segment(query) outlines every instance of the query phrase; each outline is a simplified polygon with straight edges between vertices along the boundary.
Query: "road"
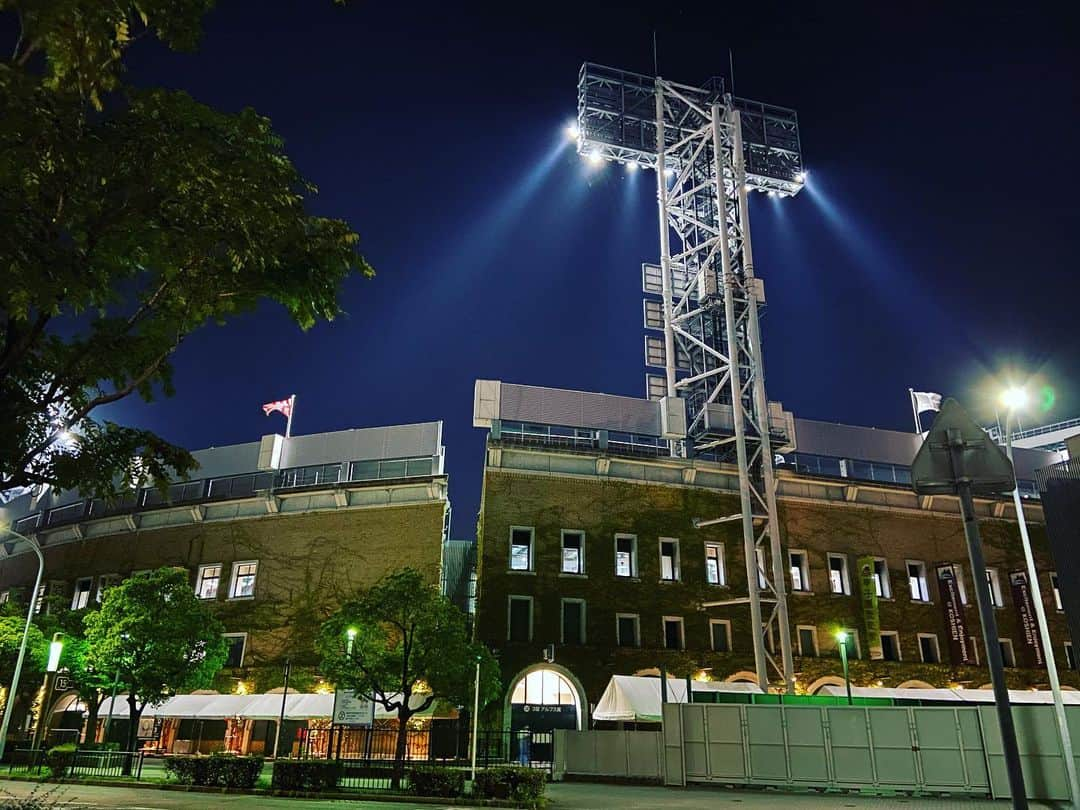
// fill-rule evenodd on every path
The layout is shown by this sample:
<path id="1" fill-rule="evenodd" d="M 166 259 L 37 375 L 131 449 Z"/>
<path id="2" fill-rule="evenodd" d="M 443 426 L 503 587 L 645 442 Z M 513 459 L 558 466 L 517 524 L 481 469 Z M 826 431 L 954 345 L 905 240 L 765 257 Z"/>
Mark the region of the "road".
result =
<path id="1" fill-rule="evenodd" d="M 560 783 L 549 786 L 550 810 L 605 810 L 610 807 L 625 810 L 697 810 L 701 808 L 729 808 L 733 810 L 783 807 L 792 810 L 877 810 L 881 808 L 901 808 L 927 810 L 989 810 L 993 808 L 1008 808 L 1008 803 L 968 799 L 878 798 L 836 794 L 800 794 L 771 791 L 743 791 L 716 789 L 677 789 L 599 784 Z M 74 785 L 37 785 L 39 793 L 56 789 L 52 796 L 58 807 L 75 809 L 120 808 L 127 810 L 202 810 L 211 805 L 217 810 L 249 810 L 253 808 L 272 808 L 276 810 L 314 810 L 320 808 L 359 810 L 468 810 L 461 805 L 395 802 L 277 798 L 253 795 L 204 793 L 135 788 L 120 788 Z M 31 793 L 36 786 L 32 783 L 0 781 L 0 801 L 12 795 L 22 797 Z M 1031 803 L 1031 808 L 1051 808 L 1050 804 Z"/>

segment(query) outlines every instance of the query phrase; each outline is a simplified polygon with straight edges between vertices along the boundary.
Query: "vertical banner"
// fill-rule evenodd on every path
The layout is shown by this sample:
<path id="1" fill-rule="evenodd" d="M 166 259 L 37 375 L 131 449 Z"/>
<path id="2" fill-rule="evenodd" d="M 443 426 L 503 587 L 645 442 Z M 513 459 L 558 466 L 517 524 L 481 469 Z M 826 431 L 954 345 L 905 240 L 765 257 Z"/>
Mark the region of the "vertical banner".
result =
<path id="1" fill-rule="evenodd" d="M 857 558 L 863 619 L 866 634 L 869 658 L 878 660 L 883 659 L 883 653 L 880 630 L 880 620 L 878 598 L 874 573 L 874 558 L 867 556 Z"/>
<path id="2" fill-rule="evenodd" d="M 1025 667 L 1036 668 L 1045 666 L 1044 657 L 1028 577 L 1026 571 L 1012 571 L 1009 575 L 1013 600 L 1016 611 L 1021 634 L 1021 643 L 1023 650 L 1021 661 Z"/>
<path id="3" fill-rule="evenodd" d="M 943 616 L 949 641 L 950 657 L 953 664 L 973 664 L 974 660 L 967 631 L 966 623 L 955 570 L 952 564 L 937 565 L 936 572 Z"/>

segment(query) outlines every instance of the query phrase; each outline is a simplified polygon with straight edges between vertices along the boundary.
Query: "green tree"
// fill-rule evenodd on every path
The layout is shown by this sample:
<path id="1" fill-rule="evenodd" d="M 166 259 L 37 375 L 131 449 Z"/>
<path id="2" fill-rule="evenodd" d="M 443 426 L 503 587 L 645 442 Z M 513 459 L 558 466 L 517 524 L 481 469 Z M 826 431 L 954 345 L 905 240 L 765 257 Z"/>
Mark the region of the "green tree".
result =
<path id="1" fill-rule="evenodd" d="M 464 613 L 415 570 L 408 568 L 390 574 L 345 602 L 322 626 L 319 643 L 323 658 L 323 670 L 339 689 L 348 690 L 367 700 L 372 700 L 397 716 L 399 725 L 396 743 L 394 787 L 399 787 L 406 749 L 408 721 L 412 716 L 429 708 L 436 699 L 444 699 L 455 705 L 472 707 L 476 662 L 481 662 L 481 708 L 500 691 L 498 666 L 486 647 L 469 639 Z M 354 630 L 350 655 L 348 636 Z"/>
<path id="2" fill-rule="evenodd" d="M 358 251 L 358 236 L 342 221 L 309 214 L 308 203 L 317 190 L 299 175 L 267 119 L 248 108 L 234 115 L 216 111 L 175 90 L 130 88 L 121 83 L 124 51 L 140 38 L 153 35 L 175 49 L 195 46 L 207 0 L 0 0 L 0 13 L 8 12 L 20 28 L 18 43 L 10 59 L 0 64 L 0 276 L 0 493 L 43 483 L 109 497 L 119 484 L 187 475 L 196 465 L 191 455 L 151 432 L 93 418 L 97 408 L 136 393 L 146 400 L 172 393 L 170 357 L 187 335 L 209 322 L 220 323 L 267 300 L 281 304 L 302 329 L 339 314 L 338 292 L 349 275 L 373 273 Z"/>
<path id="3" fill-rule="evenodd" d="M 130 719 L 126 750 L 134 750 L 137 743 L 137 726 L 146 705 L 159 705 L 172 695 L 207 687 L 225 661 L 227 650 L 222 634 L 223 628 L 206 605 L 195 596 L 186 572 L 171 568 L 162 568 L 152 572 L 135 575 L 107 591 L 99 610 L 85 615 L 86 641 L 89 648 L 85 665 L 108 677 L 117 674 L 120 690 L 126 693 Z"/>
<path id="4" fill-rule="evenodd" d="M 4 690 L 4 701 L 0 702 L 0 707 L 4 706 L 7 700 L 14 700 L 13 708 L 17 708 L 25 701 L 28 706 L 32 691 L 40 684 L 40 680 L 34 680 L 45 668 L 48 644 L 41 630 L 36 626 L 31 624 L 27 641 L 27 649 L 20 681 L 20 692 L 14 696 L 8 694 L 26 622 L 25 610 L 12 613 L 5 612 L 0 618 L 0 685 Z"/>

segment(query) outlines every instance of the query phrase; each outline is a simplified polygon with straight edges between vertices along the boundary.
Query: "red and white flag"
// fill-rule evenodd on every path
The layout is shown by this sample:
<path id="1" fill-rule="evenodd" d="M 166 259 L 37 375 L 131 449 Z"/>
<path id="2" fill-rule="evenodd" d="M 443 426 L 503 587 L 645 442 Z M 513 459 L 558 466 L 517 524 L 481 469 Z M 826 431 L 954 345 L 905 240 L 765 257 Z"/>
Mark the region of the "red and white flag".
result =
<path id="1" fill-rule="evenodd" d="M 276 411 L 281 413 L 287 418 L 291 418 L 293 407 L 293 397 L 264 404 L 262 408 L 267 416 Z"/>

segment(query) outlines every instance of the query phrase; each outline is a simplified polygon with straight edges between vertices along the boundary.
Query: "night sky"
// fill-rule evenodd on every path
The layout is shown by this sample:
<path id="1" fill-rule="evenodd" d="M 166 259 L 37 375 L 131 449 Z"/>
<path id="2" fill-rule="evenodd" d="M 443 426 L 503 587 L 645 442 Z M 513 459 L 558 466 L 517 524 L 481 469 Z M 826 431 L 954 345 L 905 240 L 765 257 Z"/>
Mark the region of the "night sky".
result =
<path id="1" fill-rule="evenodd" d="M 586 3 L 461 8 L 354 0 L 343 8 L 324 0 L 224 3 L 207 17 L 204 41 L 196 54 L 171 54 L 155 44 L 137 45 L 129 59 L 131 81 L 186 89 L 199 100 L 230 111 L 250 105 L 272 119 L 300 170 L 320 187 L 316 212 L 350 221 L 378 275 L 373 281 L 353 279 L 344 290 L 345 317 L 302 334 L 276 306 L 188 338 L 176 357 L 176 397 L 149 405 L 125 401 L 107 415 L 157 430 L 169 439 L 193 448 L 248 441 L 285 426 L 279 416 L 263 417 L 260 403 L 297 393 L 296 434 L 443 418 L 456 538 L 472 538 L 480 491 L 484 433 L 470 425 L 474 379 L 481 378 L 644 396 L 640 264 L 658 259 L 654 176 L 616 167 L 591 172 L 565 141 L 561 128 L 575 115 L 577 73 L 584 60 L 652 73 L 652 30 L 657 30 L 660 74 L 688 84 L 728 71 L 728 48 L 733 47 L 737 94 L 798 109 L 810 191 L 782 202 L 754 194 L 751 209 L 756 266 L 766 285 L 765 352 L 768 395 L 803 417 L 911 430 L 908 387 L 946 393 L 992 419 L 987 380 L 1008 367 L 1031 370 L 1058 389 L 1056 405 L 1039 422 L 1080 415 L 1079 283 L 1076 274 L 1080 109 L 1080 25 L 1049 7 L 887 3 L 815 10 L 806 5 L 710 4 L 705 12 L 668 3 L 611 7 Z"/>

